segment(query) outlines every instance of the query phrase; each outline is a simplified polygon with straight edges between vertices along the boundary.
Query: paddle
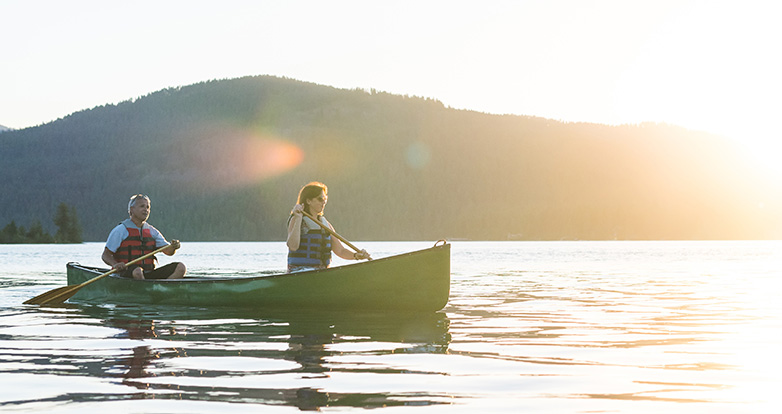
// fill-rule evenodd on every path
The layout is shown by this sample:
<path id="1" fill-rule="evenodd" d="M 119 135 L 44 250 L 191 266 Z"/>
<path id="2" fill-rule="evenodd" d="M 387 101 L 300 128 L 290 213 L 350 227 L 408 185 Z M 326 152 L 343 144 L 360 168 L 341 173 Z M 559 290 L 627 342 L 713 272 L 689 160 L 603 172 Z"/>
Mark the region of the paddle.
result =
<path id="1" fill-rule="evenodd" d="M 350 242 L 342 237 L 329 227 L 325 225 L 318 220 L 305 210 L 302 210 L 302 213 L 339 240 L 347 245 L 356 252 L 360 252 L 360 250 Z M 367 260 L 373 260 L 370 256 Z"/>
<path id="2" fill-rule="evenodd" d="M 73 296 L 83 287 L 116 272 L 116 269 L 113 269 L 108 272 L 102 274 L 80 284 L 76 285 L 70 285 L 54 289 L 23 302 L 25 304 L 31 304 L 44 305 L 52 303 L 59 304 Z M 127 263 L 126 266 L 130 266 L 150 257 L 155 254 L 160 253 L 171 245 L 166 245 L 152 252 L 142 256 Z"/>

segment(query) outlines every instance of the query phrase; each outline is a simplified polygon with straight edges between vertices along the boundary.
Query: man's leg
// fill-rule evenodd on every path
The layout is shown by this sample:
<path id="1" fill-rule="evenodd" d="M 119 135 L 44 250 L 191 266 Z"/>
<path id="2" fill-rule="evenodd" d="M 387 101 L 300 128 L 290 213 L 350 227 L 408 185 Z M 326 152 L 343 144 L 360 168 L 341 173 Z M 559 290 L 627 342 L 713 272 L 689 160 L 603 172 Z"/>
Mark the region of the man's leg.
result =
<path id="1" fill-rule="evenodd" d="M 180 262 L 173 262 L 149 272 L 145 273 L 145 279 L 175 279 L 182 278 L 186 272 L 186 268 L 184 264 Z"/>
<path id="2" fill-rule="evenodd" d="M 178 279 L 183 278 L 186 273 L 186 266 L 181 262 L 176 262 L 177 265 L 174 271 L 168 278 L 171 279 Z"/>

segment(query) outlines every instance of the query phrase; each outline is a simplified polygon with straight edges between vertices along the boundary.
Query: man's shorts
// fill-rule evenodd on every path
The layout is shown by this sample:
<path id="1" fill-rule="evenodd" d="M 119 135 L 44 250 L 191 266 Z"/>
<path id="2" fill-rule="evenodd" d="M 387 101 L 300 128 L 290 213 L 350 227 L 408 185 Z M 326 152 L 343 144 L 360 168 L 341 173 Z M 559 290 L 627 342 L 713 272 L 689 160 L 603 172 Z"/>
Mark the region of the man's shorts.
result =
<path id="1" fill-rule="evenodd" d="M 151 271 L 144 271 L 144 279 L 166 279 L 171 276 L 174 272 L 179 262 L 173 262 L 159 268 L 157 268 Z M 122 272 L 121 276 L 125 278 L 133 278 L 132 273 L 134 269 L 141 266 L 135 265 L 127 268 L 126 270 Z"/>

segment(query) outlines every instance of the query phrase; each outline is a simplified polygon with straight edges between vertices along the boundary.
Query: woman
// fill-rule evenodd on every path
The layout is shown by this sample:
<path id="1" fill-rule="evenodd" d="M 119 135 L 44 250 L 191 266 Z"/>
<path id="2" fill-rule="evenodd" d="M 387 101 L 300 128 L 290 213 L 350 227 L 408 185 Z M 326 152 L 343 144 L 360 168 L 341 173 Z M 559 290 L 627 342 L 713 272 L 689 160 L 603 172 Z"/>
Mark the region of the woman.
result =
<path id="1" fill-rule="evenodd" d="M 288 258 L 288 272 L 328 268 L 330 264 L 332 253 L 346 260 L 352 259 L 356 260 L 369 259 L 370 255 L 364 250 L 353 252 L 344 247 L 337 238 L 332 238 L 330 233 L 321 227 L 311 219 L 303 215 L 303 211 L 307 212 L 329 228 L 334 230 L 330 223 L 322 216 L 327 200 L 327 188 L 325 184 L 318 182 L 311 182 L 303 187 L 299 193 L 297 203 L 294 207 L 288 220 L 288 230 L 287 245 L 289 249 Z"/>

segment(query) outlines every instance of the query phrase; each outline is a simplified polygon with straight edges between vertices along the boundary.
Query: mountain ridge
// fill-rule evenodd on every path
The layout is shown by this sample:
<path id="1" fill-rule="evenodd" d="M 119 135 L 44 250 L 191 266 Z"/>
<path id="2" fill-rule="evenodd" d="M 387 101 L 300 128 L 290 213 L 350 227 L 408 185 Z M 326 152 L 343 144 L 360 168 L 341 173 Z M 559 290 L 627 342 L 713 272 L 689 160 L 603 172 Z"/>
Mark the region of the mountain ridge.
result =
<path id="1" fill-rule="evenodd" d="M 590 123 L 567 123 L 532 116 L 498 115 L 448 108 L 437 100 L 356 89 L 342 89 L 271 76 L 248 76 L 164 89 L 135 99 L 79 111 L 49 123 L 0 135 L 0 189 L 15 196 L 0 200 L 0 218 L 23 225 L 34 220 L 48 223 L 58 202 L 74 205 L 83 224 L 85 240 L 102 241 L 112 226 L 126 217 L 125 205 L 130 194 L 147 193 L 152 199 L 151 222 L 170 238 L 185 240 L 285 240 L 285 220 L 300 187 L 311 180 L 324 181 L 331 190 L 326 214 L 343 236 L 357 240 L 433 240 L 451 238 L 480 240 L 641 239 L 695 239 L 778 238 L 781 234 L 779 194 L 728 139 L 675 126 L 655 124 L 610 126 Z"/>

